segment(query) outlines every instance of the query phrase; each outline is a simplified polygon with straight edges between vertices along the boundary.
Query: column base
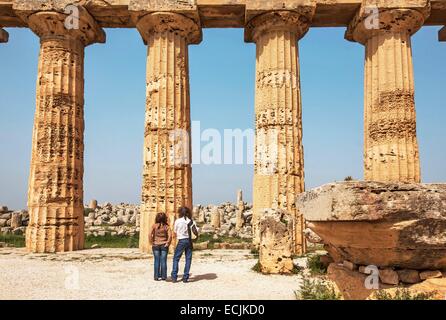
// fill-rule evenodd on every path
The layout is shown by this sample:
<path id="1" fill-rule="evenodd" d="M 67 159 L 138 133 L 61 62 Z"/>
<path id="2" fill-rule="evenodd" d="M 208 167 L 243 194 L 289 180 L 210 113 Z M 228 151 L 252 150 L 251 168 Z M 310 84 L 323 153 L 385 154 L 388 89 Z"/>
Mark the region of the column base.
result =
<path id="1" fill-rule="evenodd" d="M 75 251 L 84 249 L 83 225 L 82 227 L 75 225 L 63 225 L 61 226 L 28 226 L 26 230 L 26 248 L 28 252 L 37 253 L 53 253 L 60 252 Z"/>

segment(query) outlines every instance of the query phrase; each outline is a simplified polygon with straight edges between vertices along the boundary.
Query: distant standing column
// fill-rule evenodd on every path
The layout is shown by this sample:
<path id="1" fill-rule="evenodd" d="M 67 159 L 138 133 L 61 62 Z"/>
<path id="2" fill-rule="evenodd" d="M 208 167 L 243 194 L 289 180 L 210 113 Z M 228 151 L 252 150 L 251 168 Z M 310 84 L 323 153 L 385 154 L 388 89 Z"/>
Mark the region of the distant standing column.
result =
<path id="1" fill-rule="evenodd" d="M 150 252 L 149 232 L 158 212 L 165 212 L 168 216 L 172 227 L 178 207 L 185 206 L 192 210 L 192 174 L 191 170 L 190 111 L 188 58 L 188 44 L 198 44 L 201 40 L 201 29 L 193 20 L 180 14 L 168 13 L 152 13 L 144 16 L 137 22 L 137 27 L 148 47 L 147 62 L 146 111 L 145 123 L 144 164 L 143 175 L 140 249 L 144 252 Z"/>
<path id="2" fill-rule="evenodd" d="M 305 251 L 305 245 L 303 235 L 303 219 L 296 209 L 295 202 L 297 194 L 304 192 L 304 165 L 302 139 L 302 120 L 298 41 L 309 29 L 308 18 L 294 11 L 276 11 L 257 16 L 248 23 L 247 30 L 250 40 L 257 44 L 256 84 L 255 112 L 256 134 L 256 144 L 253 203 L 253 214 L 254 244 L 258 244 L 260 239 L 259 228 L 259 221 L 262 210 L 269 208 L 277 208 L 289 211 L 296 219 L 296 231 L 294 241 L 297 254 Z"/>
<path id="3" fill-rule="evenodd" d="M 0 29 L 0 43 L 4 43 L 8 42 L 9 36 L 8 32 L 1 28 Z"/>
<path id="4" fill-rule="evenodd" d="M 364 143 L 364 180 L 388 182 L 394 181 L 419 183 L 421 181 L 420 170 L 419 150 L 416 131 L 416 119 L 414 93 L 414 81 L 411 46 L 411 37 L 423 24 L 427 14 L 422 11 L 403 9 L 379 9 L 379 29 L 373 29 L 367 26 L 366 16 L 360 12 L 358 16 L 352 23 L 347 32 L 346 39 L 362 43 L 366 47 L 365 70 Z"/>
<path id="5" fill-rule="evenodd" d="M 55 12 L 41 12 L 31 15 L 28 20 L 29 26 L 40 38 L 41 45 L 39 59 L 35 118 L 34 123 L 31 165 L 29 180 L 28 205 L 30 218 L 26 233 L 26 248 L 32 252 L 62 252 L 82 249 L 84 244 L 83 169 L 83 157 L 84 147 L 83 143 L 84 123 L 83 113 L 84 101 L 84 47 L 95 42 L 105 42 L 105 34 L 85 11 L 81 10 L 79 29 L 67 30 L 64 25 L 66 15 Z"/>

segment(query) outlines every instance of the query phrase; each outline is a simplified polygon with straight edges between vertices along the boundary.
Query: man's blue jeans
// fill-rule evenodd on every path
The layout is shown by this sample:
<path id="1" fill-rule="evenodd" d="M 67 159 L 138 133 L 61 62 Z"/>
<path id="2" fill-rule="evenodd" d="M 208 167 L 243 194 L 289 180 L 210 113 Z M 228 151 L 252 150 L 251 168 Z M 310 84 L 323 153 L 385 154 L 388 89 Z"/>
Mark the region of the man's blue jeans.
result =
<path id="1" fill-rule="evenodd" d="M 180 259 L 184 251 L 186 260 L 184 270 L 183 281 L 189 279 L 189 274 L 191 265 L 192 257 L 192 248 L 189 239 L 182 239 L 180 240 L 179 240 L 176 248 L 174 253 L 173 262 L 173 267 L 171 275 L 173 280 L 177 280 L 178 275 L 179 263 Z"/>
<path id="2" fill-rule="evenodd" d="M 163 245 L 153 245 L 152 248 L 154 256 L 154 279 L 157 279 L 162 278 L 163 280 L 167 279 L 167 261 L 168 247 L 167 247 Z"/>

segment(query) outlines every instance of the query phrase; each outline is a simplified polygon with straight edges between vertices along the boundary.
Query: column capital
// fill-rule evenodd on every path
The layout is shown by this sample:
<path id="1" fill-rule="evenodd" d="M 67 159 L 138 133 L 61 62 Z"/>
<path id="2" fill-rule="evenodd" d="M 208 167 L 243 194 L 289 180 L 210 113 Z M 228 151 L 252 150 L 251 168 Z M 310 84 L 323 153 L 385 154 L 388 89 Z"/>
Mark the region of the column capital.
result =
<path id="1" fill-rule="evenodd" d="M 42 11 L 33 6 L 29 7 L 16 0 L 14 4 L 16 11 L 23 20 L 28 23 L 29 28 L 42 39 L 52 39 L 56 38 L 63 39 L 76 39 L 81 41 L 83 45 L 87 46 L 94 43 L 104 43 L 106 38 L 105 32 L 83 6 L 77 5 L 71 5 L 67 4 L 66 6 L 61 5 L 57 6 L 43 7 Z M 34 3 L 34 1 L 29 2 Z"/>
<path id="2" fill-rule="evenodd" d="M 257 38 L 261 35 L 273 31 L 287 31 L 295 33 L 298 40 L 301 38 L 308 32 L 314 13 L 315 7 L 303 7 L 298 10 L 279 10 L 261 14 L 256 16 L 247 22 L 245 29 L 245 42 L 257 42 Z"/>
<path id="3" fill-rule="evenodd" d="M 348 27 L 345 36 L 347 40 L 364 44 L 371 38 L 377 35 L 385 33 L 407 32 L 410 36 L 417 32 L 423 25 L 425 21 L 430 15 L 430 3 L 426 0 L 415 0 L 413 5 L 407 7 L 403 1 L 401 7 L 396 6 L 402 1 L 396 0 L 390 1 L 385 5 L 380 3 L 376 4 L 377 0 L 364 0 L 362 5 Z"/>
<path id="4" fill-rule="evenodd" d="M 4 29 L 0 28 L 0 43 L 4 43 L 8 42 L 9 36 L 8 31 L 7 33 Z"/>
<path id="5" fill-rule="evenodd" d="M 185 38 L 188 44 L 199 44 L 202 40 L 202 31 L 201 26 L 192 19 L 181 14 L 177 13 L 159 12 L 147 14 L 141 17 L 136 24 L 136 26 L 142 37 L 145 44 L 147 44 L 149 38 L 152 34 L 157 33 L 170 32 L 181 36 Z"/>

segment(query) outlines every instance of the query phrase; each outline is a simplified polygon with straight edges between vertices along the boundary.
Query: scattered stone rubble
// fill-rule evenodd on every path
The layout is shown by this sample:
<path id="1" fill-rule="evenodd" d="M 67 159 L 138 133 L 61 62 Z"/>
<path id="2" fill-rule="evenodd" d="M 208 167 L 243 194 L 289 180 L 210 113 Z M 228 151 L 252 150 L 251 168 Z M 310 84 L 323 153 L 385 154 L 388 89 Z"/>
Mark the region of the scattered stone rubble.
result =
<path id="1" fill-rule="evenodd" d="M 25 233 L 26 227 L 29 222 L 29 216 L 28 212 L 24 210 L 18 211 L 13 211 L 9 210 L 7 206 L 0 205 L 0 233 L 11 233 L 16 235 L 20 235 Z"/>
<path id="2" fill-rule="evenodd" d="M 213 247 L 216 248 L 241 249 L 247 247 L 249 240 L 252 239 L 252 228 L 251 224 L 252 216 L 252 205 L 241 201 L 241 192 L 239 192 L 238 203 L 234 204 L 228 202 L 218 205 L 198 205 L 193 208 L 194 219 L 196 220 L 200 228 L 201 234 L 212 234 L 214 240 L 225 237 L 245 239 L 247 243 L 215 243 Z M 123 203 L 117 204 L 106 203 L 100 204 L 95 200 L 92 200 L 84 210 L 85 232 L 86 236 L 136 236 L 140 231 L 140 206 L 136 205 Z M 19 235 L 24 234 L 29 221 L 29 216 L 27 211 L 11 211 L 5 206 L 0 206 L 0 233 L 15 234 Z M 206 242 L 202 244 L 196 244 L 197 248 L 205 246 Z"/>

